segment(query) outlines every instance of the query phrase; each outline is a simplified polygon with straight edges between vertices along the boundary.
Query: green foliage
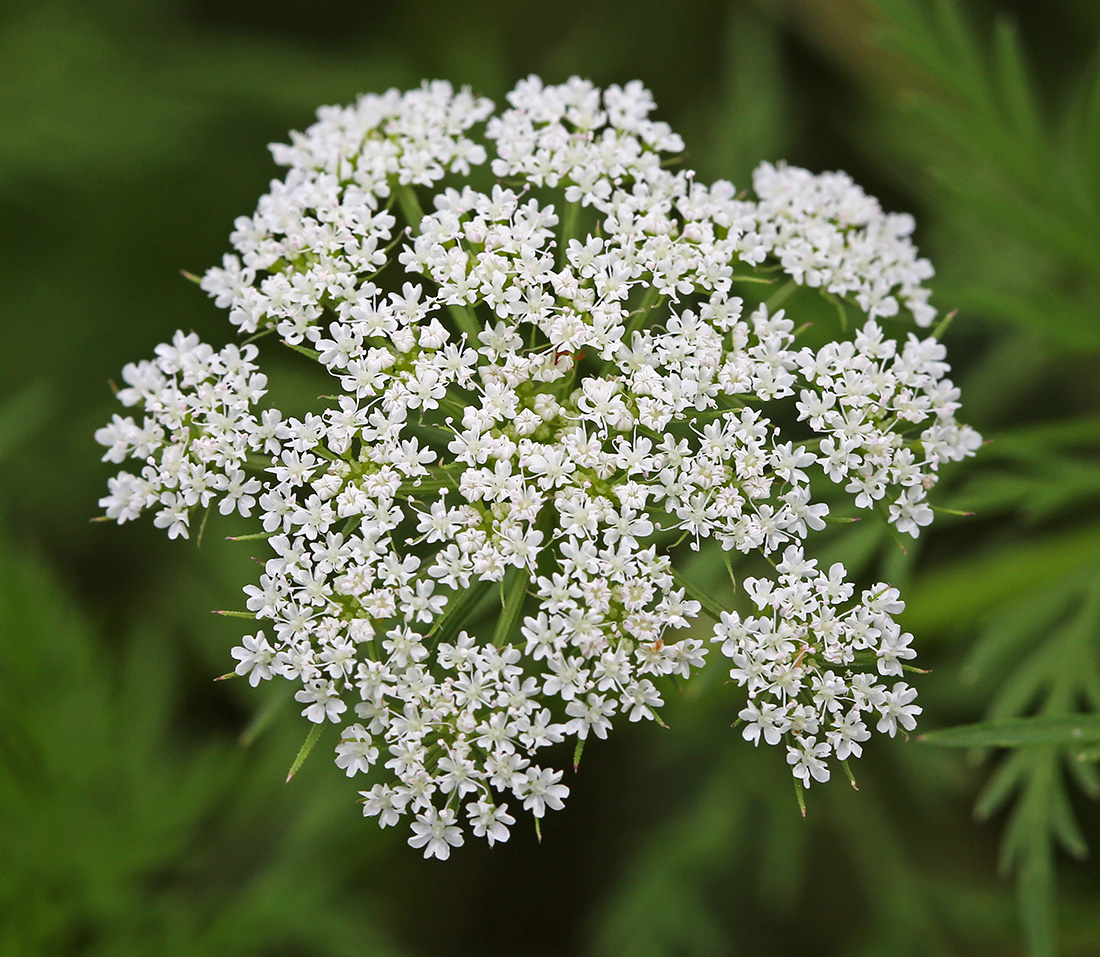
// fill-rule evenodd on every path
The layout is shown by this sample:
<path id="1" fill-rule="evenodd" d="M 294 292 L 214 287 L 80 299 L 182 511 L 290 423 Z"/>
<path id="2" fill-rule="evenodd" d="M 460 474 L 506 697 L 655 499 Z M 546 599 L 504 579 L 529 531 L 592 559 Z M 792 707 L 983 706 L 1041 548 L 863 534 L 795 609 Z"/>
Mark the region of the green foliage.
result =
<path id="1" fill-rule="evenodd" d="M 1078 756 L 1087 759 L 1095 749 L 1082 747 L 1100 742 L 1100 715 L 1080 715 L 1072 717 L 1055 716 L 1014 719 L 950 728 L 921 735 L 920 740 L 941 746 L 970 748 L 1015 747 L 1050 745 L 1074 748 L 1079 752 Z"/>
<path id="2" fill-rule="evenodd" d="M 149 621 L 121 644 L 98 637 L 41 561 L 28 554 L 16 558 L 7 536 L 0 536 L 0 860 L 0 955 L 303 954 L 398 954 L 369 916 L 352 919 L 327 907 L 341 870 L 307 863 L 311 884 L 306 892 L 297 886 L 303 874 L 303 852 L 325 835 L 314 823 L 288 821 L 285 814 L 241 814 L 234 802 L 253 788 L 270 789 L 273 751 L 245 756 L 234 742 L 212 737 L 188 743 L 181 718 L 180 651 Z M 0 462 L 39 432 L 50 408 L 40 387 L 29 387 L 0 406 Z M 272 828 L 299 824 L 298 841 L 273 839 Z"/>
<path id="3" fill-rule="evenodd" d="M 899 172 L 931 174 L 935 186 L 922 194 L 935 211 L 941 243 L 965 244 L 966 256 L 944 256 L 940 294 L 965 310 L 1016 323 L 1059 346 L 1095 350 L 1100 348 L 1100 327 L 1094 307 L 1100 292 L 1100 166 L 1096 161 L 1100 132 L 1100 46 L 1055 111 L 1050 109 L 1033 82 L 1017 26 L 1008 14 L 998 15 L 990 43 L 967 22 L 958 4 L 945 0 L 928 4 L 907 0 L 873 0 L 884 48 L 901 59 L 904 109 L 874 115 L 874 149 L 894 151 Z"/>
<path id="4" fill-rule="evenodd" d="M 943 291 L 967 310 L 1026 329 L 1026 337 L 1008 335 L 963 385 L 966 395 L 980 395 L 989 419 L 1010 418 L 1024 397 L 1040 400 L 1028 413 L 1043 416 L 1035 426 L 993 432 L 978 466 L 956 497 L 978 513 L 987 532 L 983 546 L 961 551 L 917 580 L 911 603 L 911 627 L 952 630 L 982 625 L 961 672 L 988 705 L 988 723 L 931 733 L 927 740 L 943 744 L 1027 745 L 1000 760 L 977 803 L 983 819 L 1008 808 L 1001 862 L 1015 871 L 1023 926 L 1030 954 L 1056 954 L 1056 843 L 1077 857 L 1088 853 L 1068 789 L 1072 780 L 1093 800 L 1100 796 L 1095 752 L 1066 749 L 1056 735 L 1093 727 L 1100 702 L 1100 422 L 1095 415 L 1095 392 L 1056 385 L 1079 351 L 1100 347 L 1100 167 L 1096 139 L 1100 121 L 1100 77 L 1094 61 L 1072 80 L 1057 109 L 1050 109 L 1032 79 L 1018 29 L 1007 16 L 997 17 L 988 46 L 955 4 L 942 0 L 930 7 L 905 0 L 876 0 L 884 47 L 899 56 L 907 87 L 904 120 L 880 123 L 901 170 L 931 169 L 935 185 L 921 194 L 936 213 L 935 245 L 968 249 L 966 258 L 945 256 Z"/>
<path id="5" fill-rule="evenodd" d="M 344 913 L 328 907 L 342 869 L 309 862 L 308 843 L 326 839 L 323 831 L 271 808 L 244 815 L 233 805 L 246 793 L 272 789 L 279 779 L 272 766 L 273 753 L 244 755 L 233 741 L 208 737 L 188 743 L 181 717 L 178 651 L 148 623 L 119 649 L 96 637 L 39 562 L 13 559 L 7 541 L 0 545 L 0 853 L 0 954 L 322 954 L 345 955 L 397 953 L 358 904 Z"/>

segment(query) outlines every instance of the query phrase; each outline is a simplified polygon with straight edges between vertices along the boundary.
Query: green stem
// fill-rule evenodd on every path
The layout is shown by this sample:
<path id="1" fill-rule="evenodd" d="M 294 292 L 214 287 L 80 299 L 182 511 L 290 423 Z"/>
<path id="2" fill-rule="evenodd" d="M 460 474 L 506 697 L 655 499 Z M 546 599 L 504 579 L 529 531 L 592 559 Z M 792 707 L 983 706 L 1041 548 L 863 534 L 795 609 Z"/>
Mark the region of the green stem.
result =
<path id="1" fill-rule="evenodd" d="M 766 301 L 765 306 L 769 314 L 773 313 L 799 289 L 799 284 L 792 279 L 790 279 L 782 286 Z"/>
<path id="2" fill-rule="evenodd" d="M 578 200 L 568 205 L 564 215 L 562 229 L 562 237 L 559 249 L 559 269 L 564 265 L 569 242 L 576 238 L 581 204 Z"/>
<path id="3" fill-rule="evenodd" d="M 826 292 L 824 295 L 827 301 L 833 304 L 838 314 L 839 319 L 842 332 L 847 332 L 848 324 L 847 312 L 841 299 L 834 294 Z"/>
<path id="4" fill-rule="evenodd" d="M 473 583 L 467 588 L 456 591 L 456 595 L 450 598 L 441 615 L 425 637 L 438 643 L 450 640 L 460 629 L 489 587 L 489 583 L 480 580 Z"/>
<path id="5" fill-rule="evenodd" d="M 735 592 L 737 588 L 737 580 L 729 554 L 725 548 L 721 548 L 722 558 L 732 583 Z"/>
<path id="6" fill-rule="evenodd" d="M 952 322 L 957 314 L 957 310 L 953 310 L 948 313 L 935 325 L 930 334 L 933 339 L 940 339 Z"/>
<path id="7" fill-rule="evenodd" d="M 477 343 L 479 334 L 483 331 L 483 326 L 477 319 L 475 313 L 469 306 L 457 304 L 449 304 L 447 307 L 460 332 L 464 332 L 472 344 Z"/>
<path id="8" fill-rule="evenodd" d="M 399 486 L 397 494 L 401 496 L 414 495 L 418 492 L 425 492 L 438 491 L 444 488 L 458 488 L 458 477 L 434 474 L 428 477 L 403 483 Z"/>
<path id="9" fill-rule="evenodd" d="M 425 215 L 415 191 L 411 186 L 394 186 L 393 193 L 407 223 L 411 235 L 418 235 Z M 474 312 L 469 306 L 462 304 L 448 304 L 448 309 L 459 331 L 465 333 L 471 342 L 477 342 L 478 336 L 483 329 Z"/>
<path id="10" fill-rule="evenodd" d="M 638 309 L 632 313 L 624 333 L 622 341 L 629 347 L 634 333 L 642 328 L 648 319 L 652 311 L 662 303 L 664 298 L 655 287 L 650 287 L 646 292 Z"/>
<path id="11" fill-rule="evenodd" d="M 729 612 L 722 605 L 691 582 L 676 570 L 672 568 L 671 573 L 677 585 L 684 588 L 686 594 L 692 599 L 699 602 L 704 612 L 715 621 L 720 621 L 723 612 Z"/>
<path id="12" fill-rule="evenodd" d="M 526 567 L 515 570 L 510 584 L 504 590 L 503 608 L 497 621 L 493 636 L 493 644 L 499 647 L 507 643 L 519 621 L 526 594 L 527 586 L 530 580 L 530 571 Z"/>
<path id="13" fill-rule="evenodd" d="M 244 345 L 250 344 L 274 332 L 276 327 L 272 325 L 258 331 L 243 341 Z"/>
<path id="14" fill-rule="evenodd" d="M 394 188 L 395 197 L 412 235 L 419 235 L 420 225 L 425 216 L 414 189 L 410 186 L 397 184 Z"/>
<path id="15" fill-rule="evenodd" d="M 464 412 L 467 407 L 467 403 L 461 402 L 448 394 L 438 400 L 440 409 L 445 412 L 449 412 L 461 422 Z"/>
<path id="16" fill-rule="evenodd" d="M 279 712 L 292 698 L 289 690 L 269 698 L 253 716 L 245 728 L 240 734 L 239 741 L 242 747 L 249 747 L 273 723 Z"/>

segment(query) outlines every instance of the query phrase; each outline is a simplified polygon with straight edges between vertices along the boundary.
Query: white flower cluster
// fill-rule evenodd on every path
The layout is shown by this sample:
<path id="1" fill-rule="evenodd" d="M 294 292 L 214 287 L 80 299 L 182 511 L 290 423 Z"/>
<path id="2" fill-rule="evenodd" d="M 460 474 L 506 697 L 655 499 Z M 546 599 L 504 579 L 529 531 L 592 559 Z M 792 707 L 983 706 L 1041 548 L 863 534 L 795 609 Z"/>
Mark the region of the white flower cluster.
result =
<path id="1" fill-rule="evenodd" d="M 170 538 L 187 537 L 194 508 L 206 508 L 218 499 L 221 514 L 236 512 L 249 517 L 262 487 L 260 479 L 245 472 L 249 451 L 262 452 L 278 423 L 279 413 L 264 413 L 262 424 L 253 417 L 250 409 L 266 392 L 267 378 L 256 367 L 257 347 L 229 345 L 217 352 L 193 335 L 177 332 L 171 344 L 158 345 L 155 360 L 126 365 L 121 374 L 127 387 L 117 393 L 124 406 L 140 406 L 145 414 L 140 426 L 130 417 L 113 416 L 112 423 L 96 432 L 97 442 L 110 447 L 102 460 L 117 463 L 132 459 L 145 463 L 138 476 L 125 471 L 109 480 L 110 496 L 99 503 L 107 508 L 107 516 L 121 523 L 136 518 L 147 508 L 161 506 L 154 519 L 155 526 L 166 528 Z"/>
<path id="2" fill-rule="evenodd" d="M 894 736 L 898 726 L 911 731 L 922 708 L 912 704 L 917 692 L 900 681 L 888 690 L 868 668 L 873 665 L 879 676 L 902 675 L 901 661 L 915 657 L 909 633 L 902 633 L 893 616 L 905 609 L 896 589 L 880 583 L 863 592 L 858 603 L 850 603 L 855 589 L 845 579 L 844 565 L 834 564 L 827 573 L 816 572 L 817 561 L 805 559 L 802 547 L 791 545 L 777 565 L 778 580 L 747 578 L 743 587 L 757 608 L 769 614 L 743 619 L 737 612 L 723 613 L 714 635 L 734 664 L 730 677 L 748 690 L 749 702 L 739 716 L 745 723 L 744 738 L 758 745 L 761 738 L 773 746 L 787 739 L 788 762 L 806 787 L 831 775 L 825 759 L 834 754 L 841 761 L 862 754 L 861 743 L 871 736 L 862 717 L 871 712 L 878 712 L 877 730 Z"/>
<path id="3" fill-rule="evenodd" d="M 852 297 L 869 318 L 896 316 L 900 304 L 910 311 L 918 327 L 928 327 L 937 313 L 928 303 L 929 289 L 921 284 L 934 274 L 930 262 L 917 257 L 916 249 L 908 239 L 916 225 L 909 214 L 884 214 L 875 198 L 866 195 L 844 172 L 815 175 L 803 169 L 764 163 L 754 172 L 753 185 L 760 202 L 757 207 L 759 229 L 767 238 L 770 254 L 779 259 L 785 272 L 801 284 L 821 288 L 839 297 Z"/>
<path id="4" fill-rule="evenodd" d="M 244 335 L 275 335 L 324 369 L 338 394 L 302 420 L 257 407 L 266 387 L 253 344 L 216 351 L 183 333 L 125 374 L 124 405 L 141 407 L 143 421 L 119 417 L 97 434 L 109 462 L 139 461 L 139 474 L 119 473 L 101 504 L 121 523 L 150 508 L 172 537 L 188 535 L 196 509 L 257 514 L 273 552 L 257 585 L 246 588 L 248 610 L 267 625 L 233 650 L 242 676 L 291 679 L 308 721 L 344 725 L 336 763 L 350 775 L 389 772 L 362 793 L 364 811 L 386 826 L 411 816 L 411 844 L 440 859 L 463 841 L 463 822 L 491 843 L 508 839 L 509 796 L 538 818 L 568 795 L 560 771 L 537 764 L 541 749 L 569 738 L 605 737 L 615 717 L 657 719 L 661 679 L 702 667 L 707 649 L 692 622 L 733 599 L 703 595 L 673 567 L 680 544 L 781 557 L 777 579 L 748 579 L 744 587 L 764 617 L 725 612 L 711 637 L 733 661 L 732 676 L 749 690 L 745 737 L 788 746 L 794 773 L 806 784 L 828 778 L 827 756 L 858 756 L 872 710 L 883 733 L 913 727 L 912 689 L 879 683 L 913 655 L 892 616 L 902 608 L 895 591 L 879 584 L 856 600 L 839 564 L 820 575 L 802 545 L 830 511 L 810 487 L 826 476 L 912 536 L 932 519 L 925 497 L 940 463 L 973 454 L 980 438 L 953 418 L 958 403 L 938 341 L 912 333 L 933 319 L 907 217 L 888 216 L 845 177 L 763 166 L 755 181 L 760 199 L 738 198 L 730 183 L 702 184 L 664 160 L 683 145 L 665 124 L 651 121 L 652 97 L 638 82 L 602 91 L 579 79 L 549 87 L 532 77 L 515 87 L 505 111 L 441 81 L 320 111 L 317 124 L 273 152 L 289 170 L 232 233 L 235 250 L 201 282 Z M 815 349 L 798 345 L 793 318 L 734 289 L 778 278 L 850 301 L 868 316 L 861 330 Z M 497 619 L 475 635 L 468 627 L 497 594 Z"/>

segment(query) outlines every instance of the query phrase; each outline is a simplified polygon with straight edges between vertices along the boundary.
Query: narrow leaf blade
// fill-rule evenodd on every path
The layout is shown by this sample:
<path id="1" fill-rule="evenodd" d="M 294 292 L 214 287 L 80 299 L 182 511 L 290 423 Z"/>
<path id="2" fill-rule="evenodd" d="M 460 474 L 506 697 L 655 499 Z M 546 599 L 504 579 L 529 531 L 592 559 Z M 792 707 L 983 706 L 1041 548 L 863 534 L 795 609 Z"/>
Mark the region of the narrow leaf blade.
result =
<path id="1" fill-rule="evenodd" d="M 971 748 L 994 747 L 1076 746 L 1100 741 L 1100 715 L 1068 715 L 1064 716 L 1043 716 L 982 723 L 928 732 L 918 737 L 920 741 L 937 746 Z"/>

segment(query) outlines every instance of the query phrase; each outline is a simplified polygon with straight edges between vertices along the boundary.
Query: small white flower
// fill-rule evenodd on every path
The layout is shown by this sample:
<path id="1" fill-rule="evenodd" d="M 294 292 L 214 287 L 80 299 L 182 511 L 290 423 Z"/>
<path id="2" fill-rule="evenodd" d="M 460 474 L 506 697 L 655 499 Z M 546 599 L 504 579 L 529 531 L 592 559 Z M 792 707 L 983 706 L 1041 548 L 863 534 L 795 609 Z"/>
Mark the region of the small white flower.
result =
<path id="1" fill-rule="evenodd" d="M 577 699 L 570 701 L 566 708 L 566 713 L 574 718 L 569 724 L 570 731 L 583 741 L 591 730 L 597 738 L 604 739 L 612 725 L 609 716 L 615 713 L 617 707 L 614 701 L 608 700 L 602 695 L 591 693 L 583 700 Z"/>
<path id="2" fill-rule="evenodd" d="M 262 630 L 254 636 L 245 636 L 242 641 L 242 646 L 231 649 L 231 655 L 239 661 L 234 671 L 239 675 L 248 675 L 250 684 L 254 687 L 262 680 L 269 680 L 272 676 L 272 663 L 275 658 L 275 652 L 266 639 Z"/>
<path id="3" fill-rule="evenodd" d="M 793 774 L 800 779 L 804 787 L 809 787 L 813 781 L 824 782 L 830 778 L 830 772 L 824 760 L 832 750 L 828 742 L 818 742 L 813 739 L 798 736 L 796 747 L 788 746 L 787 753 L 787 761 L 792 767 Z"/>
<path id="4" fill-rule="evenodd" d="M 467 805 L 467 812 L 476 837 L 484 837 L 491 847 L 497 842 L 506 842 L 509 838 L 509 827 L 515 823 L 515 819 L 507 812 L 507 805 L 492 805 L 483 798 L 478 801 Z"/>
<path id="5" fill-rule="evenodd" d="M 517 796 L 524 798 L 524 809 L 531 810 L 536 819 L 544 816 L 546 809 L 559 810 L 564 806 L 564 799 L 570 794 L 568 786 L 556 783 L 562 778 L 562 772 L 549 769 L 530 768 L 522 785 L 513 788 Z"/>
<path id="6" fill-rule="evenodd" d="M 444 861 L 449 857 L 451 848 L 463 845 L 463 835 L 460 827 L 455 824 L 455 813 L 448 808 L 438 811 L 430 805 L 427 810 L 417 815 L 412 825 L 413 836 L 408 839 L 408 843 L 415 848 L 423 847 L 425 859 L 435 857 Z"/>
<path id="7" fill-rule="evenodd" d="M 349 778 L 358 773 L 367 773 L 378 758 L 378 749 L 372 745 L 370 734 L 362 725 L 356 724 L 345 728 L 340 742 L 336 748 L 336 765 L 344 770 Z"/>
<path id="8" fill-rule="evenodd" d="M 894 737 L 899 726 L 905 731 L 914 730 L 916 723 L 916 716 L 922 712 L 922 708 L 912 703 L 917 694 L 916 690 L 901 682 L 897 682 L 890 691 L 884 693 L 881 705 L 878 706 L 880 717 L 876 729 Z"/>

